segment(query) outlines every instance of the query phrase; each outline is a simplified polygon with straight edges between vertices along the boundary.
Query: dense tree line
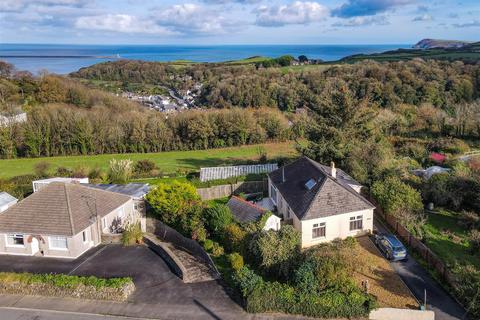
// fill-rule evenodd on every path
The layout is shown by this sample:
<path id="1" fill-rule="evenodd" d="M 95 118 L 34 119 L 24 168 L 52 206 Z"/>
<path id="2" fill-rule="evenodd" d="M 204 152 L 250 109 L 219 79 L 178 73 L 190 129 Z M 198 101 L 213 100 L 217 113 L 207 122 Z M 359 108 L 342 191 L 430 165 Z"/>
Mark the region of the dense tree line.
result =
<path id="1" fill-rule="evenodd" d="M 0 99 L 2 110 L 7 113 L 21 107 L 29 112 L 27 122 L 0 127 L 0 158 L 10 158 L 21 156 L 31 157 L 48 156 L 138 152 L 156 152 L 174 150 L 188 150 L 224 147 L 257 143 L 288 138 L 290 130 L 287 118 L 280 111 L 269 109 L 191 111 L 170 116 L 157 112 L 148 110 L 135 103 L 98 90 L 91 89 L 72 79 L 50 75 L 34 78 L 27 74 L 12 73 L 5 65 L 2 70 L 4 76 L 0 78 Z"/>

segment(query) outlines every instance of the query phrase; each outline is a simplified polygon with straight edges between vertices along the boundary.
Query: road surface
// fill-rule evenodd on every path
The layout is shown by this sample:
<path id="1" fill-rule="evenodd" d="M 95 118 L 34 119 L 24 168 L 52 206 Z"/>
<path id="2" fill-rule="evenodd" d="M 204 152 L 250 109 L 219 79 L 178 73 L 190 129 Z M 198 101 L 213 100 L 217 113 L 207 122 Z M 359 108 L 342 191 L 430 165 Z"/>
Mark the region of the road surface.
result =
<path id="1" fill-rule="evenodd" d="M 142 320 L 145 318 L 133 318 L 109 316 L 89 314 L 69 312 L 59 312 L 55 311 L 35 310 L 24 309 L 8 308 L 0 308 L 0 319 L 3 320 Z"/>

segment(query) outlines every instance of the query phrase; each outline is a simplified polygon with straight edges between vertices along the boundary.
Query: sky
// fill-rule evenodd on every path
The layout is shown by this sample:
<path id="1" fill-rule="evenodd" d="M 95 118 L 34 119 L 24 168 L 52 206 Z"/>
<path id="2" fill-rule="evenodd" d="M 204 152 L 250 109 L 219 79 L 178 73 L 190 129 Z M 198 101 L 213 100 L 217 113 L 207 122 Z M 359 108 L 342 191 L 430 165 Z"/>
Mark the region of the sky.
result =
<path id="1" fill-rule="evenodd" d="M 264 44 L 411 44 L 425 38 L 480 41 L 480 0 L 329 0 L 307 1 L 261 0 L 149 0 L 0 0 L 0 43 L 97 44 Z"/>

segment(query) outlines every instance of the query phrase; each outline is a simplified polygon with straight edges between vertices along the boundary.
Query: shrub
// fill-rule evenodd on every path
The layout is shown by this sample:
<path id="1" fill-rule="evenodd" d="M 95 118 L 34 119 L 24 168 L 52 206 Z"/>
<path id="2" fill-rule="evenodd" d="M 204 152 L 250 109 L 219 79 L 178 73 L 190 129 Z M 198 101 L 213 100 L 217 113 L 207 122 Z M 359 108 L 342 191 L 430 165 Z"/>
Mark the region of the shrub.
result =
<path id="1" fill-rule="evenodd" d="M 372 193 L 384 210 L 388 213 L 394 215 L 401 210 L 408 210 L 419 214 L 423 209 L 423 205 L 420 193 L 411 187 L 404 183 L 398 177 L 389 177 L 384 180 L 380 180 L 375 182 L 372 187 Z"/>
<path id="2" fill-rule="evenodd" d="M 149 173 L 155 169 L 156 169 L 156 163 L 151 160 L 147 159 L 143 159 L 136 162 L 134 168 L 135 173 L 142 174 Z"/>
<path id="3" fill-rule="evenodd" d="M 72 177 L 77 178 L 81 178 L 88 177 L 89 175 L 89 168 L 84 166 L 77 166 L 72 172 Z"/>
<path id="4" fill-rule="evenodd" d="M 474 254 L 478 254 L 480 249 L 480 231 L 475 229 L 472 230 L 471 229 L 468 236 L 470 245 L 470 249 Z"/>
<path id="5" fill-rule="evenodd" d="M 438 138 L 433 141 L 428 145 L 428 149 L 435 152 L 440 152 L 452 154 L 462 154 L 466 152 L 470 149 L 468 145 L 463 141 L 455 138 L 444 137 L 442 138 Z"/>
<path id="6" fill-rule="evenodd" d="M 299 257 L 300 251 L 300 233 L 291 226 L 289 225 L 285 225 L 278 232 L 270 230 L 257 233 L 250 242 L 248 250 L 249 254 L 261 270 L 270 275 L 286 279 L 288 279 L 293 266 L 297 263 L 296 259 Z"/>
<path id="7" fill-rule="evenodd" d="M 61 166 L 56 169 L 55 175 L 61 177 L 71 177 L 72 175 L 72 170 L 71 170 L 68 168 Z"/>
<path id="8" fill-rule="evenodd" d="M 91 170 L 90 171 L 88 175 L 89 179 L 95 181 L 103 181 L 107 180 L 108 177 L 107 176 L 100 168 L 97 167 Z"/>
<path id="9" fill-rule="evenodd" d="M 39 161 L 41 162 L 37 162 L 34 166 L 34 170 L 35 174 L 39 177 L 46 177 L 48 176 L 48 172 L 51 166 L 52 165 L 48 162 L 44 161 Z"/>
<path id="10" fill-rule="evenodd" d="M 209 239 L 206 239 L 203 243 L 203 247 L 206 251 L 211 252 L 211 251 L 213 248 L 213 241 Z"/>
<path id="11" fill-rule="evenodd" d="M 224 249 L 219 243 L 215 242 L 213 242 L 213 246 L 211 252 L 214 257 L 218 257 L 224 254 Z"/>
<path id="12" fill-rule="evenodd" d="M 129 246 L 142 243 L 143 241 L 143 233 L 141 229 L 141 225 L 138 221 L 137 223 L 131 224 L 126 227 L 122 234 L 122 242 L 124 246 Z"/>
<path id="13" fill-rule="evenodd" d="M 59 287 L 69 288 L 76 287 L 80 285 L 93 286 L 98 289 L 103 287 L 120 288 L 132 282 L 132 278 L 112 278 L 108 279 L 91 276 L 86 277 L 82 276 L 73 276 L 61 274 L 41 274 L 19 273 L 0 272 L 0 282 L 15 282 L 28 283 L 44 283 Z"/>
<path id="14" fill-rule="evenodd" d="M 233 222 L 233 216 L 228 206 L 221 204 L 217 204 L 211 207 L 210 207 L 205 210 L 205 219 L 208 229 L 216 235 L 220 235 L 223 231 L 227 225 Z"/>
<path id="15" fill-rule="evenodd" d="M 228 255 L 228 259 L 233 270 L 238 271 L 243 268 L 244 264 L 244 260 L 242 256 L 238 253 L 233 253 Z"/>
<path id="16" fill-rule="evenodd" d="M 223 235 L 225 245 L 227 249 L 232 252 L 235 251 L 244 253 L 245 249 L 245 239 L 247 234 L 239 225 L 235 223 L 231 223 L 225 227 Z"/>
<path id="17" fill-rule="evenodd" d="M 472 319 L 480 319 L 480 301 L 478 292 L 480 287 L 480 271 L 472 265 L 461 266 L 459 265 L 454 265 L 453 271 L 456 277 L 456 284 L 453 288 L 456 293 L 460 299 L 464 304 L 470 315 L 472 315 Z"/>
<path id="18" fill-rule="evenodd" d="M 150 205 L 153 211 L 162 221 L 168 225 L 175 226 L 179 223 L 182 218 L 187 215 L 192 206 L 199 203 L 200 198 L 196 192 L 195 187 L 188 183 L 184 183 L 175 181 L 169 184 L 161 183 L 147 194 L 146 199 Z"/>
<path id="19" fill-rule="evenodd" d="M 123 159 L 121 160 L 111 159 L 110 164 L 108 176 L 111 183 L 126 184 L 130 179 L 132 174 L 133 168 L 133 162 L 128 159 Z"/>
<path id="20" fill-rule="evenodd" d="M 467 211 L 463 210 L 463 211 L 459 213 L 459 219 L 458 223 L 468 229 L 472 229 L 479 225 L 480 219 L 479 215 L 476 213 L 472 211 Z"/>

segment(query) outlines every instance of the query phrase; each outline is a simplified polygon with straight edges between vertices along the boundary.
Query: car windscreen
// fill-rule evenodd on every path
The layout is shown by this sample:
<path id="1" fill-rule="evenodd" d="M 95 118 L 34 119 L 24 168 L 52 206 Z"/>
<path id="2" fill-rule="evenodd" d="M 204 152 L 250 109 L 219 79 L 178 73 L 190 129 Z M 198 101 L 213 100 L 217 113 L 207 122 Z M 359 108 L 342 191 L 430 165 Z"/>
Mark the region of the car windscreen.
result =
<path id="1" fill-rule="evenodd" d="M 395 252 L 398 252 L 406 250 L 403 248 L 405 247 L 400 246 L 395 247 L 393 248 Z"/>

